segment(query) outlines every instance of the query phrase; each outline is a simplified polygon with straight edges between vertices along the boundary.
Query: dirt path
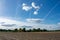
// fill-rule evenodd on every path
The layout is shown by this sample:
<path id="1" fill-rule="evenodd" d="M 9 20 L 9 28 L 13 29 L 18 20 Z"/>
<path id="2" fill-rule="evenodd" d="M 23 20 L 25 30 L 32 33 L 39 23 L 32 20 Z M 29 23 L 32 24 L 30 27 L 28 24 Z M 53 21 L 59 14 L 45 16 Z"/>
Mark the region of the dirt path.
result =
<path id="1" fill-rule="evenodd" d="M 0 32 L 0 40 L 60 40 L 60 32 L 28 32 L 30 33 L 26 32 Z"/>

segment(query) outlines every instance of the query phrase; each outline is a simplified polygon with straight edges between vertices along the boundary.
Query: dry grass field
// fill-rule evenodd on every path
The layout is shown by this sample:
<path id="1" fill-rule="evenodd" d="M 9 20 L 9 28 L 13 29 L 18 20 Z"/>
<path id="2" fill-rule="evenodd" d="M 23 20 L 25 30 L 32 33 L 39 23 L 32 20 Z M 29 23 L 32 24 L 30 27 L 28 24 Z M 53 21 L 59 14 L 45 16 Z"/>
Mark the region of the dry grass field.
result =
<path id="1" fill-rule="evenodd" d="M 60 32 L 0 32 L 0 40 L 60 40 Z"/>

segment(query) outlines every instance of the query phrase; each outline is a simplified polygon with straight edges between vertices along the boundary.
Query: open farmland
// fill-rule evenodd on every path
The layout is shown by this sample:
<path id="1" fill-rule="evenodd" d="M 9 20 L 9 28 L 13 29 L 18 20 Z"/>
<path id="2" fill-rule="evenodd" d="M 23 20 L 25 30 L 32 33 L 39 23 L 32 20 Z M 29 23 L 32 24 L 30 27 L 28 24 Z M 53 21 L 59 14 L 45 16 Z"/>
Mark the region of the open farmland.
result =
<path id="1" fill-rule="evenodd" d="M 0 32 L 0 40 L 60 40 L 60 32 Z"/>

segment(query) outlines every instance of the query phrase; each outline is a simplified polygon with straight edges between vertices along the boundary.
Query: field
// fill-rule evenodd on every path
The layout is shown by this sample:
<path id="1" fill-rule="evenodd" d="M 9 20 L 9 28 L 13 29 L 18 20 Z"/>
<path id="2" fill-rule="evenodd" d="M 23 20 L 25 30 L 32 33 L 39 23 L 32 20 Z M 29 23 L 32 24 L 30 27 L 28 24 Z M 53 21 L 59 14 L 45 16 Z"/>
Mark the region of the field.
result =
<path id="1" fill-rule="evenodd" d="M 60 32 L 0 32 L 0 40 L 60 40 Z"/>

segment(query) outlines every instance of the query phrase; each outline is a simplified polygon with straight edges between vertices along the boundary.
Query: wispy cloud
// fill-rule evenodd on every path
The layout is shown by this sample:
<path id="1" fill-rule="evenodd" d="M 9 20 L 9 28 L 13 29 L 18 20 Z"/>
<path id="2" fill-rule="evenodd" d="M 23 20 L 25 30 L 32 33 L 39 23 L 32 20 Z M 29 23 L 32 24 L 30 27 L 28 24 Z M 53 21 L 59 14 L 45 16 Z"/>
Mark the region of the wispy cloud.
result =
<path id="1" fill-rule="evenodd" d="M 58 4 L 59 2 L 60 4 L 60 1 L 56 3 L 47 14 L 44 18 L 45 20 L 49 15 L 54 9 L 55 9 Z"/>

